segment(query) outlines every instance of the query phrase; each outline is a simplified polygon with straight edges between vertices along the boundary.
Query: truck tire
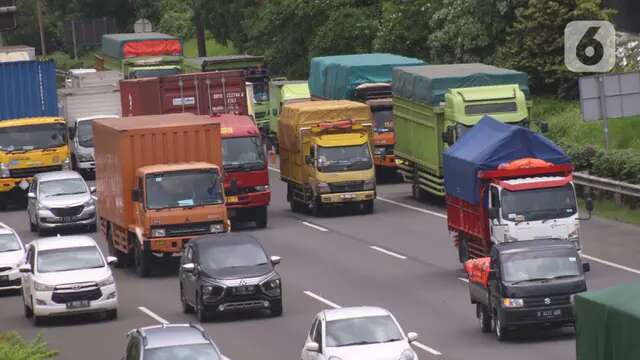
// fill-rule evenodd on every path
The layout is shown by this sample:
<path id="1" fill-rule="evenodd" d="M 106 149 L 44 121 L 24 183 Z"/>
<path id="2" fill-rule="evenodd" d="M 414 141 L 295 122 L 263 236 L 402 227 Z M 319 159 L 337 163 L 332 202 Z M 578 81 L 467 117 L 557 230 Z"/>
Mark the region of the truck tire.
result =
<path id="1" fill-rule="evenodd" d="M 487 307 L 481 304 L 477 304 L 477 315 L 481 331 L 484 333 L 488 333 L 491 332 L 492 322 L 491 313 Z"/>
<path id="2" fill-rule="evenodd" d="M 372 214 L 374 211 L 374 200 L 367 200 L 369 201 L 365 201 L 362 205 L 362 213 L 365 214 Z"/>
<path id="3" fill-rule="evenodd" d="M 324 206 L 322 204 L 319 199 L 315 199 L 317 200 L 313 200 L 311 206 L 310 205 L 311 212 L 314 217 L 320 217 L 324 216 L 325 212 Z"/>
<path id="4" fill-rule="evenodd" d="M 268 219 L 267 207 L 265 206 L 266 207 L 261 207 L 257 209 L 256 210 L 256 216 L 255 221 L 257 229 L 258 228 L 265 228 L 267 227 Z"/>
<path id="5" fill-rule="evenodd" d="M 136 244 L 134 257 L 135 261 L 136 271 L 140 277 L 147 277 L 151 274 L 152 259 L 150 254 L 144 251 L 139 244 Z"/>
<path id="6" fill-rule="evenodd" d="M 272 317 L 278 317 L 282 315 L 283 311 L 283 303 L 282 299 L 278 299 L 278 300 L 272 302 L 270 308 L 270 312 Z"/>
<path id="7" fill-rule="evenodd" d="M 458 251 L 459 259 L 460 263 L 464 264 L 469 258 L 468 245 L 466 240 L 461 238 L 458 247 Z"/>
<path id="8" fill-rule="evenodd" d="M 507 328 L 503 325 L 498 314 L 496 314 L 493 318 L 493 329 L 495 333 L 497 340 L 502 342 L 503 341 L 507 340 L 508 332 Z"/>
<path id="9" fill-rule="evenodd" d="M 423 189 L 416 183 L 415 182 L 412 186 L 412 198 L 418 201 L 423 201 L 425 198 L 425 194 Z"/>

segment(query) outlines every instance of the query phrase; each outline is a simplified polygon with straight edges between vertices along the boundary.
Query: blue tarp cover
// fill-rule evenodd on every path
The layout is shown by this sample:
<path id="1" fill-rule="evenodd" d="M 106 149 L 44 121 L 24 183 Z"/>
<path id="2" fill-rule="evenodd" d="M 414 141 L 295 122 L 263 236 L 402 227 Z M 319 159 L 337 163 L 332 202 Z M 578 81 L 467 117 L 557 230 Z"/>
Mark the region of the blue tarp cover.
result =
<path id="1" fill-rule="evenodd" d="M 501 164 L 528 157 L 536 158 L 555 164 L 561 164 L 570 163 L 570 159 L 561 148 L 545 137 L 528 129 L 502 123 L 489 116 L 484 116 L 479 123 L 445 151 L 443 158 L 445 189 L 447 194 L 460 198 L 470 203 L 479 204 L 479 182 L 477 175 L 479 170 L 494 170 Z"/>

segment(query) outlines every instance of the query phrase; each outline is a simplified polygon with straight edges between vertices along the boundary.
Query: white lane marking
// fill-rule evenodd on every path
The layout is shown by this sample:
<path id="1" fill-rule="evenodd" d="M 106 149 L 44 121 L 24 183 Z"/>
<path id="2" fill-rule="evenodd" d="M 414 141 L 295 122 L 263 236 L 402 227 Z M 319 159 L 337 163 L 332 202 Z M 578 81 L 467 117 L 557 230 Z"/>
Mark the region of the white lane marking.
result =
<path id="1" fill-rule="evenodd" d="M 442 355 L 442 353 L 428 346 L 416 341 L 411 344 L 417 347 L 434 355 L 438 356 Z"/>
<path id="2" fill-rule="evenodd" d="M 268 169 L 274 171 L 278 173 L 280 173 L 280 169 L 273 167 L 269 166 Z"/>
<path id="3" fill-rule="evenodd" d="M 459 277 L 458 278 L 459 280 L 465 282 L 465 283 L 469 283 L 469 280 L 465 278 Z"/>
<path id="4" fill-rule="evenodd" d="M 404 260 L 408 259 L 407 258 L 406 256 L 402 255 L 399 254 L 385 249 L 377 246 L 370 246 L 370 248 L 379 252 L 398 258 Z"/>
<path id="5" fill-rule="evenodd" d="M 378 196 L 377 199 L 378 200 L 392 204 L 412 210 L 428 214 L 442 218 L 446 219 L 448 217 L 444 214 L 443 214 L 436 212 L 409 205 L 382 197 Z"/>
<path id="6" fill-rule="evenodd" d="M 580 255 L 584 258 L 594 261 L 616 268 L 630 272 L 640 275 L 640 270 L 635 269 L 621 265 L 605 260 L 584 254 Z"/>
<path id="7" fill-rule="evenodd" d="M 328 232 L 329 230 L 314 224 L 304 221 L 302 221 L 302 225 L 303 224 L 307 226 L 323 232 Z"/>
<path id="8" fill-rule="evenodd" d="M 341 306 L 334 303 L 310 291 L 304 291 L 304 294 L 313 298 L 335 309 L 337 309 L 341 308 Z"/>
<path id="9" fill-rule="evenodd" d="M 149 316 L 162 324 L 169 324 L 169 322 L 145 307 L 138 307 L 138 309 Z"/>

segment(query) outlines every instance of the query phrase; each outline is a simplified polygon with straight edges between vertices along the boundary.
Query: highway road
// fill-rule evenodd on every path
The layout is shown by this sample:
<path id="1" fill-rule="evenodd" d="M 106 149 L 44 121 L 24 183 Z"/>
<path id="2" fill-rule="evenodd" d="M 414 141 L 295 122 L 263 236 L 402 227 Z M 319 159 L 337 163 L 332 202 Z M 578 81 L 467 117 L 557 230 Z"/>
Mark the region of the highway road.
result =
<path id="1" fill-rule="evenodd" d="M 513 340 L 499 343 L 492 334 L 481 334 L 475 318 L 475 307 L 470 304 L 464 275 L 449 237 L 442 208 L 412 201 L 409 186 L 405 184 L 380 185 L 375 213 L 371 215 L 335 214 L 320 218 L 291 213 L 285 199 L 285 187 L 276 171 L 271 171 L 273 198 L 269 211 L 269 227 L 264 230 L 244 229 L 259 239 L 271 255 L 280 255 L 283 260 L 278 269 L 283 276 L 284 296 L 284 315 L 274 319 L 265 314 L 232 316 L 204 324 L 205 329 L 231 360 L 248 359 L 297 359 L 314 315 L 321 309 L 335 306 L 374 305 L 383 306 L 395 314 L 406 332 L 415 331 L 421 335 L 416 350 L 421 359 L 513 359 L 523 360 L 552 359 L 575 359 L 575 344 L 573 330 L 535 331 L 519 332 Z M 119 318 L 113 322 L 83 317 L 57 320 L 37 329 L 24 315 L 20 297 L 12 295 L 0 297 L 0 331 L 15 330 L 29 339 L 41 331 L 46 341 L 61 352 L 60 359 L 119 359 L 124 353 L 126 331 L 137 327 L 167 322 L 196 322 L 195 316 L 182 314 L 179 301 L 176 271 L 167 271 L 148 279 L 139 279 L 131 269 L 115 269 L 120 304 Z M 640 266 L 640 245 L 637 241 L 638 228 L 600 219 L 594 219 L 581 227 L 584 252 L 592 264 L 592 272 L 587 275 L 589 289 L 597 289 L 638 279 Z M 35 237 L 29 232 L 25 210 L 0 213 L 0 220 L 17 229 L 26 243 Z M 91 234 L 106 248 L 101 235 Z"/>

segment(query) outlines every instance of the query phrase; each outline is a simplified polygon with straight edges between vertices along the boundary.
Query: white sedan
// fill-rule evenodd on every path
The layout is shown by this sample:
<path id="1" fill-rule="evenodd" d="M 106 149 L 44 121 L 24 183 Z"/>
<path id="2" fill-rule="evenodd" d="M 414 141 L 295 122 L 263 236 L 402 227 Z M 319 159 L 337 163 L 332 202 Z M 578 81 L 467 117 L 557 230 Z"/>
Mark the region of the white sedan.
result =
<path id="1" fill-rule="evenodd" d="M 17 290 L 21 288 L 21 277 L 18 268 L 24 263 L 25 253 L 24 247 L 18 235 L 13 229 L 2 223 L 0 223 L 0 291 L 5 290 Z"/>
<path id="2" fill-rule="evenodd" d="M 410 343 L 417 340 L 417 334 L 410 332 L 405 336 L 401 327 L 393 315 L 385 309 L 374 307 L 352 307 L 346 308 L 325 310 L 316 315 L 301 354 L 301 360 L 360 360 L 364 359 L 379 360 L 418 360 L 417 353 L 410 347 Z"/>
<path id="3" fill-rule="evenodd" d="M 83 235 L 55 237 L 38 239 L 27 246 L 26 263 L 19 268 L 22 275 L 22 293 L 26 318 L 33 317 L 35 325 L 39 325 L 44 317 L 51 316 L 70 315 L 101 312 L 106 314 L 108 319 L 115 319 L 117 315 L 117 308 L 118 302 L 115 282 L 109 266 L 118 260 L 113 257 L 105 258 L 93 239 Z"/>

